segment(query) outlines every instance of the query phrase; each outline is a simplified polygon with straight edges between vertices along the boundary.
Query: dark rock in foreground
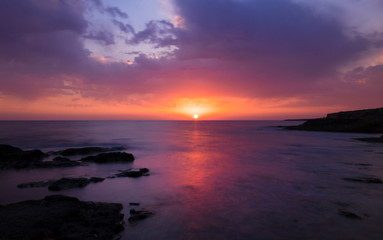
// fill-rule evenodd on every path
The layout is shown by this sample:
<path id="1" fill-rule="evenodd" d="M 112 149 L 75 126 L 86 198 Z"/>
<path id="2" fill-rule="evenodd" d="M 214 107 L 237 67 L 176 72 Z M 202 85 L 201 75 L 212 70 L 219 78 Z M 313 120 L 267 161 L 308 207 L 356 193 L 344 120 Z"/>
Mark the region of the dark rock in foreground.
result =
<path id="1" fill-rule="evenodd" d="M 348 132 L 371 133 L 383 133 L 383 108 L 376 109 L 371 109 L 354 111 L 350 111 L 334 113 L 329 114 L 324 118 L 313 119 L 309 120 L 302 124 L 297 126 L 288 126 L 283 128 L 294 130 L 320 131 L 341 132 Z"/>
<path id="2" fill-rule="evenodd" d="M 84 187 L 90 183 L 90 180 L 86 178 L 61 178 L 61 179 L 56 181 L 49 185 L 48 189 L 52 191 L 58 191 L 73 188 L 80 188 Z"/>
<path id="3" fill-rule="evenodd" d="M 121 147 L 112 147 L 108 148 L 102 147 L 91 147 L 75 148 L 71 148 L 60 151 L 55 152 L 55 154 L 59 154 L 65 156 L 85 155 L 89 155 L 90 154 L 106 152 L 113 151 L 120 151 L 125 149 L 126 148 L 119 146 Z"/>
<path id="4" fill-rule="evenodd" d="M 144 176 L 149 176 L 148 171 L 149 173 L 149 169 L 147 168 L 141 168 L 137 169 L 132 169 L 124 170 L 114 176 L 119 177 L 132 177 L 134 178 Z"/>
<path id="5" fill-rule="evenodd" d="M 38 182 L 33 182 L 18 184 L 17 187 L 20 188 L 29 188 L 42 187 L 46 187 L 53 183 L 55 181 L 36 181 Z"/>
<path id="6" fill-rule="evenodd" d="M 90 182 L 95 183 L 104 181 L 104 178 L 101 178 L 93 177 L 89 179 L 87 178 L 62 178 L 54 182 L 53 182 L 49 185 L 48 189 L 52 191 L 58 191 L 73 188 L 81 188 L 87 186 Z"/>
<path id="7" fill-rule="evenodd" d="M 153 213 L 149 211 L 143 209 L 139 210 L 131 209 L 130 212 L 130 216 L 128 220 L 129 222 L 134 223 L 134 222 L 142 220 L 147 218 L 154 214 Z"/>
<path id="8" fill-rule="evenodd" d="M 0 215 L 3 220 L 0 223 L 0 239 L 14 240 L 25 239 L 64 239 L 83 240 L 104 239 L 106 240 L 115 239 L 116 235 L 124 229 L 121 223 L 123 216 L 120 212 L 123 208 L 121 204 L 113 203 L 106 203 L 86 202 L 80 201 L 76 198 L 59 195 L 48 196 L 41 200 L 32 200 L 1 206 L 0 207 Z"/>
<path id="9" fill-rule="evenodd" d="M 54 161 L 41 161 L 48 155 L 39 150 L 24 151 L 19 148 L 8 145 L 0 145 L 0 169 L 12 169 L 35 168 L 46 168 L 69 167 L 73 167 L 81 165 L 78 161 L 73 161 L 69 159 L 61 157 L 57 157 L 52 160 Z"/>
<path id="10" fill-rule="evenodd" d="M 358 215 L 354 213 L 348 211 L 340 210 L 339 209 L 339 213 L 342 217 L 343 216 L 347 218 L 354 219 L 362 220 L 362 218 Z"/>
<path id="11" fill-rule="evenodd" d="M 373 138 L 353 138 L 356 140 L 368 142 L 374 142 L 383 143 L 383 134 L 381 137 Z"/>
<path id="12" fill-rule="evenodd" d="M 372 183 L 379 184 L 383 183 L 383 181 L 377 178 L 369 177 L 361 177 L 359 178 L 343 178 L 343 180 L 350 181 L 365 183 Z"/>
<path id="13" fill-rule="evenodd" d="M 129 153 L 121 152 L 112 152 L 108 153 L 102 153 L 95 156 L 91 156 L 87 157 L 81 159 L 81 161 L 88 162 L 103 163 L 122 162 L 130 162 L 134 161 L 134 157 L 133 154 Z"/>
<path id="14" fill-rule="evenodd" d="M 89 178 L 91 179 L 85 178 L 62 178 L 58 180 L 31 182 L 27 183 L 23 183 L 16 186 L 19 188 L 24 188 L 43 187 L 47 187 L 48 185 L 48 189 L 52 191 L 57 191 L 74 188 L 81 188 L 86 186 L 91 183 L 96 183 L 101 182 L 105 180 L 104 178 L 94 177 Z"/>
<path id="15" fill-rule="evenodd" d="M 39 150 L 36 150 L 24 151 L 19 148 L 8 145 L 0 145 L 0 169 L 18 168 L 22 168 L 33 167 L 37 164 L 41 163 L 43 161 L 40 161 L 48 155 Z"/>

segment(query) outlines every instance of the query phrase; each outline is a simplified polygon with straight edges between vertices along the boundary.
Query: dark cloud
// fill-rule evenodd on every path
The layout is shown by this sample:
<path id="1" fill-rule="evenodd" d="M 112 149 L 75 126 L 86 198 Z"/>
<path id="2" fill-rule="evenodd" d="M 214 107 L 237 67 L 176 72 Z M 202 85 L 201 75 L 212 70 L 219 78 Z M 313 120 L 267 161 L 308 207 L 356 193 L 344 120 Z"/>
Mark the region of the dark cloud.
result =
<path id="1" fill-rule="evenodd" d="M 48 88 L 57 88 L 61 87 L 60 83 L 57 79 L 63 74 L 75 74 L 81 71 L 82 65 L 88 61 L 89 50 L 84 49 L 82 41 L 80 37 L 86 30 L 88 24 L 84 17 L 84 8 L 80 1 L 47 1 L 29 0 L 17 1 L 5 0 L 0 2 L 0 70 L 1 76 L 0 83 L 0 92 L 14 94 L 23 97 L 33 95 L 39 95 Z"/>
<path id="2" fill-rule="evenodd" d="M 130 39 L 126 42 L 129 44 L 137 44 L 143 42 L 152 44 L 156 47 L 165 47 L 170 46 L 175 44 L 176 38 L 174 31 L 175 29 L 173 24 L 168 21 L 161 20 L 159 21 L 151 21 L 147 23 L 145 29 L 134 34 L 133 38 Z"/>
<path id="3" fill-rule="evenodd" d="M 340 23 L 331 18 L 327 18 L 317 15 L 313 10 L 285 0 L 227 1 L 214 0 L 210 1 L 194 0 L 176 0 L 179 12 L 184 19 L 185 30 L 178 33 L 178 44 L 179 50 L 176 56 L 181 59 L 209 58 L 218 59 L 224 59 L 236 61 L 240 64 L 248 64 L 248 70 L 250 74 L 260 75 L 270 80 L 309 81 L 335 72 L 338 67 L 357 57 L 362 52 L 369 48 L 369 41 L 361 37 L 350 38 L 346 34 Z"/>
<path id="4" fill-rule="evenodd" d="M 117 20 L 113 19 L 112 22 L 115 25 L 123 32 L 129 34 L 135 34 L 135 30 L 134 29 L 130 24 L 126 24 Z"/>
<path id="5" fill-rule="evenodd" d="M 105 10 L 107 13 L 114 17 L 118 17 L 126 19 L 127 17 L 128 19 L 128 15 L 117 7 L 106 7 Z"/>
<path id="6" fill-rule="evenodd" d="M 104 45 L 111 45 L 115 43 L 114 41 L 114 37 L 112 33 L 105 31 L 100 31 L 94 32 L 90 32 L 83 36 L 88 39 L 94 40 Z"/>
<path id="7" fill-rule="evenodd" d="M 102 0 L 89 0 L 90 6 L 90 8 L 95 8 L 101 13 L 106 13 L 111 16 L 115 18 L 118 17 L 125 19 L 128 18 L 128 14 L 123 11 L 119 8 L 115 6 L 106 6 L 104 5 Z"/>

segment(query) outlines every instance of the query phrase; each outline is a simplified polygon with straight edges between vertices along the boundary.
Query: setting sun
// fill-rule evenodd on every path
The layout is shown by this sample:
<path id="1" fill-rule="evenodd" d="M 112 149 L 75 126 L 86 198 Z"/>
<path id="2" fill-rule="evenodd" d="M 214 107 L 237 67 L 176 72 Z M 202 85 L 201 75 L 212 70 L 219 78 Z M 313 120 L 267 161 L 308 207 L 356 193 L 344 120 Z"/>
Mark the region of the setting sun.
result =
<path id="1" fill-rule="evenodd" d="M 194 114 L 193 117 L 194 119 L 198 119 L 199 118 L 198 114 Z"/>

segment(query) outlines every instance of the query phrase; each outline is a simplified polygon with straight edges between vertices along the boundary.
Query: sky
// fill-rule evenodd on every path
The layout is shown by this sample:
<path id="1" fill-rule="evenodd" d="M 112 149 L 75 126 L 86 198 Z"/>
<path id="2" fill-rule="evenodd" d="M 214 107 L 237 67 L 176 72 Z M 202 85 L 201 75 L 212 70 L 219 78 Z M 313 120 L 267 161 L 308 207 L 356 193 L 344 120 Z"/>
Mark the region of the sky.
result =
<path id="1" fill-rule="evenodd" d="M 165 0 L 37 0 L 1 0 L 0 5 L 0 120 L 163 120 L 170 119 L 189 120 L 197 113 L 202 120 L 253 120 L 321 117 L 331 112 L 383 107 L 383 13 L 383 0 L 375 0 Z"/>

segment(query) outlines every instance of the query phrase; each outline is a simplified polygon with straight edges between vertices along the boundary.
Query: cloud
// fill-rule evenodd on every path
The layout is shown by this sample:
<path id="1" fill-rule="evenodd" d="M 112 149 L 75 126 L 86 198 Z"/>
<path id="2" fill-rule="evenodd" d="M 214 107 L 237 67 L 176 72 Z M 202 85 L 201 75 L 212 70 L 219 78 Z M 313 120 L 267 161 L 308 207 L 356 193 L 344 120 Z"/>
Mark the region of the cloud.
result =
<path id="1" fill-rule="evenodd" d="M 382 50 L 382 33 L 376 32 L 372 35 L 362 31 L 351 34 L 348 26 L 331 11 L 319 11 L 312 5 L 308 6 L 299 1 L 279 0 L 225 0 L 175 0 L 175 14 L 183 19 L 181 28 L 167 20 L 154 20 L 147 23 L 145 29 L 136 32 L 132 26 L 113 18 L 128 18 L 127 14 L 116 7 L 104 6 L 100 0 L 90 2 L 76 1 L 45 1 L 31 0 L 17 1 L 5 0 L 0 2 L 0 90 L 2 94 L 23 97 L 38 97 L 42 95 L 73 94 L 77 97 L 104 99 L 111 101 L 129 101 L 130 96 L 156 96 L 160 98 L 178 97 L 183 98 L 220 96 L 268 99 L 300 98 L 309 105 L 327 104 L 354 105 L 359 101 L 352 95 L 371 97 L 363 103 L 372 105 L 381 94 L 383 74 L 380 64 L 353 69 L 346 69 L 364 60 L 368 62 Z M 105 46 L 136 55 L 132 64 L 124 59 L 111 61 L 105 56 L 96 56 L 84 46 L 84 38 L 95 40 Z M 97 29 L 85 18 L 89 11 L 105 12 L 114 19 L 108 23 L 128 36 L 124 49 L 116 43 L 117 36 L 111 28 L 106 31 Z M 130 48 L 144 44 L 144 49 Z M 162 48 L 167 49 L 166 54 L 159 54 Z M 152 55 L 142 53 L 153 51 Z"/>
<path id="2" fill-rule="evenodd" d="M 127 34 L 135 34 L 135 30 L 134 29 L 130 24 L 126 24 L 117 20 L 113 19 L 112 22 L 115 25 L 123 32 Z"/>
<path id="3" fill-rule="evenodd" d="M 128 18 L 128 15 L 117 7 L 107 7 L 106 6 L 105 11 L 111 15 L 111 16 L 116 17 L 124 18 L 124 19 Z"/>
<path id="4" fill-rule="evenodd" d="M 147 23 L 145 29 L 134 34 L 133 38 L 130 39 L 126 42 L 129 44 L 136 44 L 144 42 L 152 44 L 156 47 L 165 47 L 174 45 L 175 41 L 176 41 L 174 33 L 175 28 L 173 24 L 168 21 L 162 20 L 160 21 L 151 21 Z"/>
<path id="5" fill-rule="evenodd" d="M 84 39 L 85 38 L 97 41 L 105 45 L 111 45 L 115 43 L 114 41 L 114 37 L 112 33 L 105 31 L 100 31 L 94 32 L 94 31 L 89 33 L 85 35 L 84 34 Z"/>

